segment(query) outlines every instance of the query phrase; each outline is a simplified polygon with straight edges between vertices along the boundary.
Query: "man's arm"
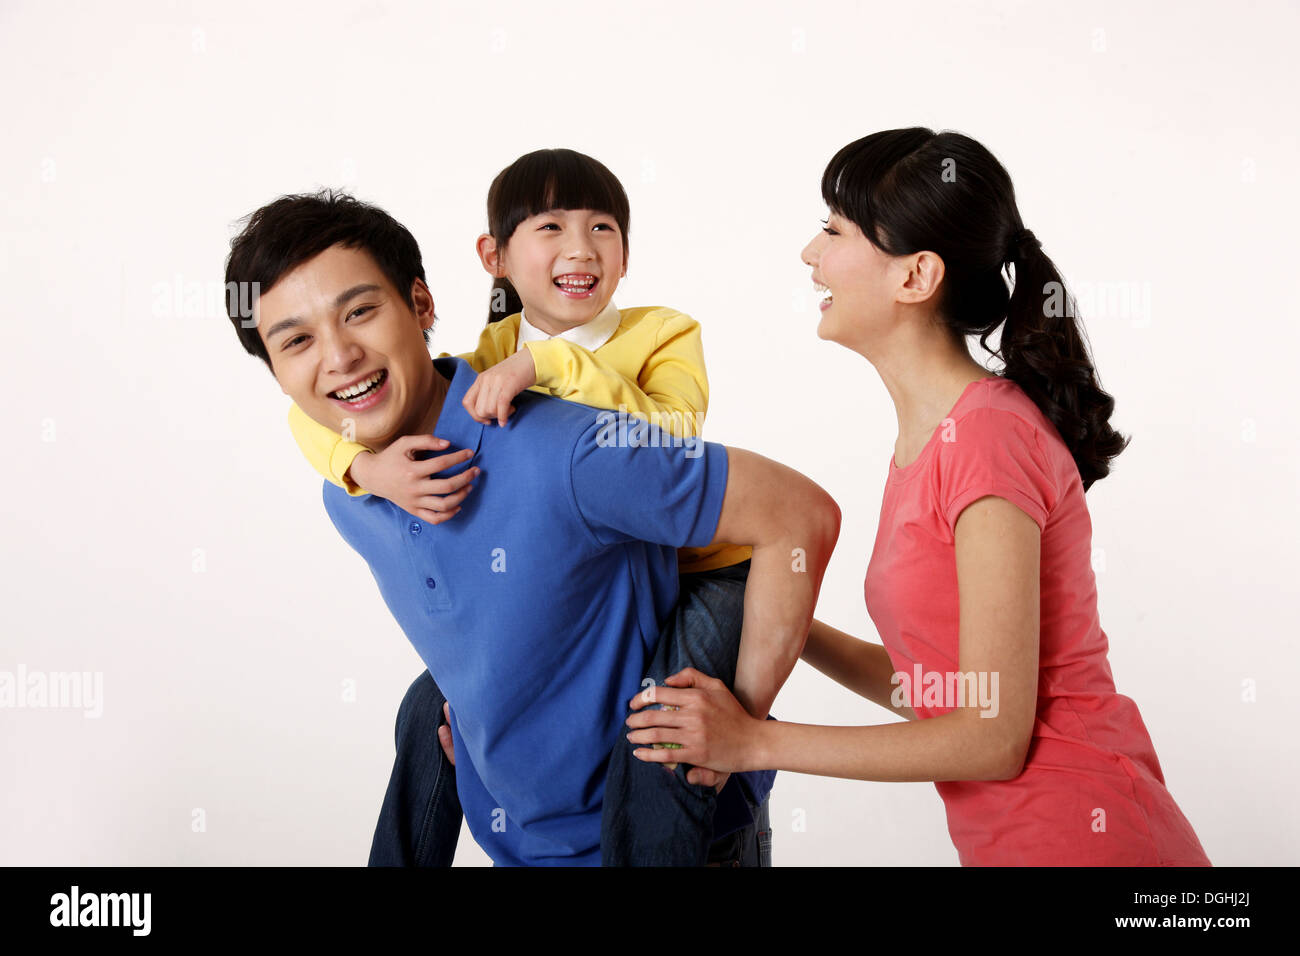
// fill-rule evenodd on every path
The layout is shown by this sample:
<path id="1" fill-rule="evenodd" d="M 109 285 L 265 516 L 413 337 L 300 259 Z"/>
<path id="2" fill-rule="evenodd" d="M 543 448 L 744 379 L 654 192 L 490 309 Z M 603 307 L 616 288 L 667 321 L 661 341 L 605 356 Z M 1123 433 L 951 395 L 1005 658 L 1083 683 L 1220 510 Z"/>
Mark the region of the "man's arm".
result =
<path id="1" fill-rule="evenodd" d="M 799 659 L 811 625 L 821 582 L 839 533 L 841 513 L 832 496 L 799 472 L 749 451 L 727 447 L 728 479 L 714 541 L 752 545 L 753 552 L 746 590 L 742 630 L 735 685 L 735 696 L 752 716 L 765 718 L 778 692 Z"/>

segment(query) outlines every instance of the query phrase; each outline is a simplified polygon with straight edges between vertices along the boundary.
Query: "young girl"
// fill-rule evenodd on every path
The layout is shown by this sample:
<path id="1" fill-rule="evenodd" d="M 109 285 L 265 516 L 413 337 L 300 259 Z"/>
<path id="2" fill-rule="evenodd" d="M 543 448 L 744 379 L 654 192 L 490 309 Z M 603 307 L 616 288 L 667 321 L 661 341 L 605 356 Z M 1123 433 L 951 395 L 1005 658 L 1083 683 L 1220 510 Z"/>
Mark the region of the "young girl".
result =
<path id="1" fill-rule="evenodd" d="M 638 713 L 627 720 L 634 745 L 670 739 L 683 744 L 677 758 L 719 771 L 761 767 L 878 781 L 935 781 L 946 808 L 950 833 L 963 865 L 1210 865 L 1196 835 L 1166 788 L 1154 748 L 1135 703 L 1115 690 L 1098 615 L 1086 492 L 1128 443 L 1107 424 L 1115 402 L 1100 387 L 1059 273 L 1020 218 L 1009 175 L 984 147 L 962 134 L 915 128 L 876 133 L 842 148 L 825 170 L 821 191 L 830 211 L 826 227 L 802 252 L 823 297 L 818 335 L 856 351 L 874 366 L 895 403 L 900 428 L 865 583 L 866 604 L 884 644 L 872 646 L 815 621 L 802 657 L 837 682 L 909 719 L 880 726 L 830 727 L 755 721 L 718 682 L 688 670 L 640 696 L 681 709 Z M 982 347 L 1000 325 L 1001 375 L 992 375 L 969 355 L 965 337 L 978 334 Z M 1014 292 L 1009 296 L 1000 271 L 1014 265 Z M 635 750 L 648 763 L 665 759 L 657 750 Z"/>
<path id="2" fill-rule="evenodd" d="M 474 352 L 462 356 L 480 375 L 463 399 L 475 420 L 506 426 L 512 399 L 524 389 L 644 417 L 675 437 L 697 440 L 709 398 L 698 322 L 675 310 L 655 307 L 617 310 L 611 299 L 627 266 L 629 208 L 624 188 L 606 167 L 584 154 L 556 148 L 527 154 L 497 175 L 488 195 L 489 230 L 476 243 L 484 267 L 494 278 L 493 312 Z M 711 785 L 725 777 L 708 775 L 703 783 L 686 782 L 686 767 L 676 769 L 679 780 L 631 759 L 628 747 L 617 747 L 606 783 L 601 859 L 608 865 L 693 865 L 708 862 L 711 840 L 750 826 L 775 776 L 767 771 L 736 779 L 715 798 Z M 682 581 L 680 602 L 660 641 L 646 681 L 658 681 L 688 665 L 721 677 L 762 718 L 794 661 L 795 650 L 766 646 L 761 635 L 739 640 L 750 549 L 730 544 L 679 552 Z M 378 494 L 432 524 L 453 519 L 472 484 L 431 477 L 415 453 L 443 447 L 434 436 L 407 436 L 377 455 L 314 421 L 294 405 L 289 424 L 304 454 L 321 475 L 355 495 Z M 503 317 L 504 292 L 517 295 L 518 311 Z"/>

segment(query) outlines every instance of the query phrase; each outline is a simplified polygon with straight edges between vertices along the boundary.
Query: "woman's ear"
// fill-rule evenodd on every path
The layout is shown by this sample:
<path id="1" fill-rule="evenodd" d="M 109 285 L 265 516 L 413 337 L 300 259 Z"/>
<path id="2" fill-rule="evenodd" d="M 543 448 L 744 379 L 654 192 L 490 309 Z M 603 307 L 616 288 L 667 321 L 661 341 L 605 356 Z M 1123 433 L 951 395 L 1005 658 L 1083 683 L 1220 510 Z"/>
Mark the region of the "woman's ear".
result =
<path id="1" fill-rule="evenodd" d="M 505 272 L 503 267 L 501 251 L 498 247 L 496 240 L 489 234 L 484 233 L 476 241 L 476 250 L 485 270 L 495 278 L 505 278 Z"/>
<path id="2" fill-rule="evenodd" d="M 937 290 L 944 276 L 945 268 L 943 261 L 937 254 L 929 251 L 923 251 L 914 255 L 906 276 L 898 292 L 896 300 L 903 303 L 921 303 L 931 298 Z"/>

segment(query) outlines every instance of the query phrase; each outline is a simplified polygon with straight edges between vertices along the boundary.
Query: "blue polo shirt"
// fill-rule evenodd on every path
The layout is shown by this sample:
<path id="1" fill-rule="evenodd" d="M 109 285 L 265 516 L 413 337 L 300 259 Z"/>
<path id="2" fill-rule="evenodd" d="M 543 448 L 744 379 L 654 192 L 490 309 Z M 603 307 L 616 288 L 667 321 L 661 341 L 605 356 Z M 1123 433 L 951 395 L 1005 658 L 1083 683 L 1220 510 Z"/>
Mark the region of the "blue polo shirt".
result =
<path id="1" fill-rule="evenodd" d="M 460 358 L 433 359 L 435 370 L 451 381 L 434 433 L 475 456 L 446 475 L 477 465 L 482 471 L 456 519 L 432 527 L 373 494 L 354 497 L 329 482 L 324 483 L 324 506 L 341 535 L 366 560 L 389 608 L 451 703 L 458 793 L 471 834 L 497 865 L 599 865 L 602 798 L 608 755 L 617 742 L 626 745 L 624 717 L 678 594 L 677 548 L 706 546 L 714 537 L 728 478 L 725 447 L 707 442 L 687 456 L 685 448 L 613 445 L 597 409 L 526 391 L 513 400 L 517 409 L 505 428 L 475 423 L 460 403 L 477 374 Z M 775 775 L 765 774 L 760 801 Z"/>

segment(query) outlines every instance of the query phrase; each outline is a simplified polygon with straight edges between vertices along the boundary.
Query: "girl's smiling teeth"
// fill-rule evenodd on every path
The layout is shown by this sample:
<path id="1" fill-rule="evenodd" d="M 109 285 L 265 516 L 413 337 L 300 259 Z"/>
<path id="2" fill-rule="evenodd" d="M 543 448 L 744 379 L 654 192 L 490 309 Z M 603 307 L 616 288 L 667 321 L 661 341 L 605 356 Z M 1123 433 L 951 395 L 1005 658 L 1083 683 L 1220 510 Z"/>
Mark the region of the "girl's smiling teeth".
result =
<path id="1" fill-rule="evenodd" d="M 386 382 L 387 372 L 384 368 L 351 386 L 329 393 L 330 397 L 336 400 L 352 403 L 363 401 L 373 395 Z"/>
<path id="2" fill-rule="evenodd" d="M 554 278 L 553 283 L 561 292 L 570 297 L 583 298 L 589 297 L 592 293 L 599 280 L 594 274 L 565 274 Z"/>

